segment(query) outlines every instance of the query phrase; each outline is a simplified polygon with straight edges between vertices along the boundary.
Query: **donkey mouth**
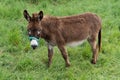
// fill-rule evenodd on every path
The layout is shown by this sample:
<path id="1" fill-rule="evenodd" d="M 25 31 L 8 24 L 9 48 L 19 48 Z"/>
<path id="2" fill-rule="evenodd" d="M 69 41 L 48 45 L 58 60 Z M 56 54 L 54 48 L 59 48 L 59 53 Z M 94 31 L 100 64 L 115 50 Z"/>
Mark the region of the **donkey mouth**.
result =
<path id="1" fill-rule="evenodd" d="M 35 45 L 30 46 L 34 49 L 32 50 L 34 50 L 38 47 Z"/>

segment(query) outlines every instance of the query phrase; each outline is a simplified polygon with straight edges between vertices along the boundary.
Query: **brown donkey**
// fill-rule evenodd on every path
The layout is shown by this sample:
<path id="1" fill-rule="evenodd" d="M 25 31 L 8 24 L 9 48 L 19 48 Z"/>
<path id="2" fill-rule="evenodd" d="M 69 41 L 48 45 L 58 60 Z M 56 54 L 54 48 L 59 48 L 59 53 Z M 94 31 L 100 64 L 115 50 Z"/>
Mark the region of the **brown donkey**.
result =
<path id="1" fill-rule="evenodd" d="M 78 45 L 85 41 L 86 39 L 90 43 L 92 50 L 93 54 L 92 59 L 92 63 L 95 64 L 97 59 L 98 53 L 99 50 L 100 52 L 101 44 L 101 19 L 95 14 L 91 13 L 87 13 L 74 16 L 62 17 L 44 16 L 43 15 L 43 11 L 41 11 L 38 13 L 33 13 L 31 17 L 27 11 L 25 9 L 23 13 L 25 18 L 28 22 L 28 24 L 27 28 L 29 37 L 31 41 L 31 45 L 33 48 L 34 50 L 38 45 L 37 41 L 39 37 L 40 38 L 43 38 L 48 44 L 48 65 L 49 67 L 52 61 L 53 52 L 53 48 L 54 46 L 58 46 L 59 50 L 60 50 L 63 57 L 65 61 L 66 65 L 66 66 L 70 66 L 70 61 L 69 63 L 68 55 L 67 51 L 65 47 L 67 45 L 73 46 Z M 97 42 L 97 37 L 98 39 L 98 45 Z"/>

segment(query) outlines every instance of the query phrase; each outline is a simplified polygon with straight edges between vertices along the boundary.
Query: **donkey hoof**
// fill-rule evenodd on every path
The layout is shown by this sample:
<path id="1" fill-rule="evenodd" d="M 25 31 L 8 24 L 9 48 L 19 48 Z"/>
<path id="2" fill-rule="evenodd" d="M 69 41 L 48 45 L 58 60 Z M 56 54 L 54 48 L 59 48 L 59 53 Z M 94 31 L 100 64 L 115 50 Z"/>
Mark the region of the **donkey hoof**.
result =
<path id="1" fill-rule="evenodd" d="M 49 63 L 47 67 L 50 68 L 50 67 Z"/>
<path id="2" fill-rule="evenodd" d="M 51 63 L 47 63 L 49 64 L 46 66 L 50 67 L 51 65 Z"/>
<path id="3" fill-rule="evenodd" d="M 96 64 L 96 61 L 92 60 L 91 62 L 92 64 Z"/>
<path id="4" fill-rule="evenodd" d="M 70 67 L 71 64 L 69 63 L 70 64 L 66 64 L 66 67 Z"/>

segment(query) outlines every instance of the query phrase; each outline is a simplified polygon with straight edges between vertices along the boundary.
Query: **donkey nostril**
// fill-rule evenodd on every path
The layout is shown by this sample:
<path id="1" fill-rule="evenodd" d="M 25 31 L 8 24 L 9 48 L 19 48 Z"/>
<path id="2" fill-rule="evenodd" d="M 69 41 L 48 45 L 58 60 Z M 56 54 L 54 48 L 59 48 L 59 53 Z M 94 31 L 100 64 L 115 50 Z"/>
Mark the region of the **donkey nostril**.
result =
<path id="1" fill-rule="evenodd" d="M 35 49 L 36 49 L 37 46 L 36 45 L 32 45 L 32 48 Z"/>

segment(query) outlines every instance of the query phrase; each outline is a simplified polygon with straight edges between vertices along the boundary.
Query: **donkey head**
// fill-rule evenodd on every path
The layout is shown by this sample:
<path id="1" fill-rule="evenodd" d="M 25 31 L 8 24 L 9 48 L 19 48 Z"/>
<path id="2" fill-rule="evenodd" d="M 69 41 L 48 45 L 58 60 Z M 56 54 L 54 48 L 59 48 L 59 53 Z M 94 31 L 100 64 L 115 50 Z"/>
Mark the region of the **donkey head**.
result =
<path id="1" fill-rule="evenodd" d="M 35 49 L 38 45 L 38 39 L 40 38 L 41 34 L 42 27 L 41 26 L 41 21 L 43 17 L 43 12 L 41 11 L 38 13 L 33 13 L 32 16 L 32 18 L 27 11 L 28 10 L 24 10 L 23 14 L 25 18 L 28 22 L 27 30 L 28 32 L 29 40 L 30 38 L 32 48 Z"/>

